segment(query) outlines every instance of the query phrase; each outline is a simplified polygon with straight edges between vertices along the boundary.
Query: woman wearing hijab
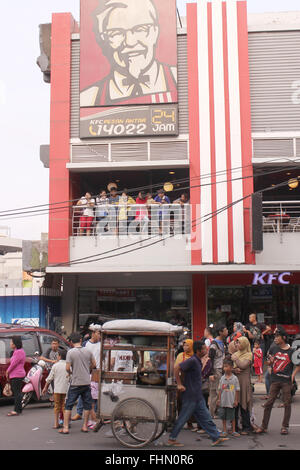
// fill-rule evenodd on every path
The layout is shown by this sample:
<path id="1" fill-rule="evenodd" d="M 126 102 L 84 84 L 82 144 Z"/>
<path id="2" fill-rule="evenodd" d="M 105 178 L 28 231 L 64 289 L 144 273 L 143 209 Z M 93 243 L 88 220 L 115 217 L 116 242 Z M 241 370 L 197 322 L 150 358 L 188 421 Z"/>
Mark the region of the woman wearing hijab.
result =
<path id="1" fill-rule="evenodd" d="M 231 358 L 234 362 L 234 367 L 233 372 L 237 375 L 240 385 L 240 389 L 239 406 L 236 410 L 236 416 L 238 417 L 239 409 L 241 413 L 242 423 L 242 428 L 241 435 L 248 435 L 252 428 L 250 418 L 252 406 L 251 372 L 251 366 L 253 357 L 249 341 L 245 336 L 241 336 L 234 342 L 237 346 L 237 351 L 233 353 Z M 238 419 L 236 419 L 236 431 L 239 432 L 238 429 Z"/>
<path id="2" fill-rule="evenodd" d="M 194 355 L 193 348 L 193 340 L 191 339 L 186 339 L 183 343 L 183 352 L 178 354 L 175 364 L 176 365 L 190 358 Z"/>
<path id="3" fill-rule="evenodd" d="M 193 348 L 193 340 L 191 339 L 186 339 L 183 343 L 183 352 L 178 354 L 177 359 L 176 357 L 175 365 L 179 364 L 189 359 L 194 355 Z M 181 394 L 179 391 L 177 394 L 177 409 L 178 415 L 179 415 L 181 408 L 182 402 L 181 398 Z M 189 430 L 190 429 L 194 429 L 193 426 L 193 417 L 191 417 L 187 424 Z"/>

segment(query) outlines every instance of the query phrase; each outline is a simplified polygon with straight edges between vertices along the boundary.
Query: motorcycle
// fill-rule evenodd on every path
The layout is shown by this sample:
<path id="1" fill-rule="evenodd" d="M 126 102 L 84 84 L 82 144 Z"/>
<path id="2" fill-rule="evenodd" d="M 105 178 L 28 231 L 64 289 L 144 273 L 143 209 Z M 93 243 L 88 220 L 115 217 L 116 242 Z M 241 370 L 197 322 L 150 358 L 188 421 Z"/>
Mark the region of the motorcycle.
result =
<path id="1" fill-rule="evenodd" d="M 35 358 L 34 356 L 35 363 L 28 372 L 24 380 L 25 384 L 22 390 L 22 410 L 26 407 L 31 400 L 34 396 L 39 402 L 41 399 L 42 386 L 41 386 L 43 375 L 44 370 L 46 367 L 46 363 L 42 360 L 38 360 L 39 353 L 35 353 Z"/>

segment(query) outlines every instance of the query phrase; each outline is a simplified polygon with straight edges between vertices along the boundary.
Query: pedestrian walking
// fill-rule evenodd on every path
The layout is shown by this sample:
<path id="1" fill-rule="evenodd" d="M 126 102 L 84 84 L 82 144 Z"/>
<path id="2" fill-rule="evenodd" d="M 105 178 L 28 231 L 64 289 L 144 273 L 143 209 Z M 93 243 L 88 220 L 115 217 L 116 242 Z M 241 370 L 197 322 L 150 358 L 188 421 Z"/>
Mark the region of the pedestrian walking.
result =
<path id="1" fill-rule="evenodd" d="M 184 425 L 190 418 L 193 414 L 198 424 L 208 434 L 212 441 L 213 446 L 219 445 L 229 438 L 221 438 L 218 430 L 206 406 L 201 387 L 202 383 L 202 365 L 201 358 L 206 352 L 206 346 L 204 342 L 196 341 L 193 345 L 193 356 L 185 361 L 175 365 L 175 375 L 178 389 L 182 394 L 182 407 L 180 413 L 167 442 L 167 446 L 174 447 L 181 447 L 184 445 L 177 441 L 177 437 Z M 181 373 L 184 372 L 184 384 L 183 386 Z"/>
<path id="2" fill-rule="evenodd" d="M 209 399 L 209 376 L 211 375 L 212 367 L 212 362 L 208 354 L 208 350 L 207 345 L 206 347 L 206 351 L 203 347 L 203 351 L 205 351 L 205 354 L 201 357 L 202 367 L 202 391 L 205 401 L 207 408 L 209 409 L 208 401 Z M 206 345 L 206 341 L 205 344 Z"/>
<path id="3" fill-rule="evenodd" d="M 241 414 L 242 426 L 241 435 L 248 435 L 250 431 L 252 431 L 251 421 L 252 401 L 251 374 L 251 368 L 253 357 L 249 340 L 245 337 L 240 337 L 234 342 L 237 346 L 237 351 L 232 354 L 231 358 L 234 363 L 234 367 L 233 372 L 238 378 L 240 386 L 239 403 L 238 407 L 236 409 L 236 431 L 239 432 L 239 414 Z"/>
<path id="4" fill-rule="evenodd" d="M 70 337 L 70 341 L 73 346 L 74 347 L 67 352 L 66 363 L 66 370 L 71 376 L 71 381 L 67 396 L 65 408 L 63 429 L 60 429 L 60 433 L 65 434 L 69 434 L 69 425 L 72 409 L 79 397 L 81 397 L 83 402 L 83 425 L 81 429 L 82 432 L 88 432 L 88 421 L 91 409 L 92 409 L 91 382 L 90 372 L 97 366 L 92 352 L 87 348 L 82 348 L 82 339 L 80 333 L 73 333 Z"/>
<path id="5" fill-rule="evenodd" d="M 202 367 L 202 392 L 206 405 L 207 409 L 209 409 L 209 403 L 208 405 L 209 397 L 209 377 L 211 374 L 212 366 L 212 362 L 208 355 L 208 347 L 206 346 L 206 351 L 204 347 L 203 346 L 203 351 L 206 353 L 201 357 Z M 205 434 L 205 431 L 198 425 L 196 428 L 192 429 L 192 432 L 196 432 L 200 434 Z M 206 340 L 204 340 L 205 344 L 206 345 Z"/>
<path id="6" fill-rule="evenodd" d="M 283 403 L 284 407 L 284 413 L 281 430 L 281 435 L 287 435 L 289 432 L 289 425 L 292 407 L 292 385 L 296 375 L 300 370 L 300 365 L 295 368 L 292 362 L 292 357 L 294 350 L 288 343 L 287 334 L 283 327 L 278 327 L 275 331 L 274 345 L 269 350 L 268 362 L 271 366 L 271 384 L 269 392 L 269 397 L 264 405 L 264 413 L 262 423 L 260 427 L 256 431 L 257 434 L 267 433 L 267 431 L 272 410 L 274 403 L 280 391 L 282 392 Z"/>
<path id="7" fill-rule="evenodd" d="M 179 353 L 174 364 L 177 365 L 192 357 L 194 353 L 193 350 L 193 340 L 191 339 L 185 339 L 183 343 L 183 352 Z M 182 404 L 182 394 L 179 389 L 178 391 L 177 389 L 177 412 L 179 416 L 181 410 Z M 193 419 L 191 418 L 187 423 L 187 428 L 191 430 L 194 430 L 193 423 Z"/>
<path id="8" fill-rule="evenodd" d="M 221 435 L 222 437 L 226 437 L 228 435 L 227 428 L 227 422 L 231 422 L 231 435 L 235 437 L 239 437 L 240 435 L 236 430 L 235 414 L 235 410 L 238 406 L 239 402 L 239 398 L 240 386 L 238 378 L 233 373 L 233 361 L 230 359 L 225 359 L 223 367 L 224 370 L 224 374 L 221 378 L 218 389 L 219 394 L 217 404 L 219 408 L 219 416 L 223 423 L 223 431 Z"/>
<path id="9" fill-rule="evenodd" d="M 10 362 L 10 364 L 6 372 L 6 378 L 10 383 L 12 391 L 14 398 L 14 411 L 9 412 L 6 416 L 19 416 L 22 412 L 22 389 L 23 381 L 25 377 L 26 373 L 24 367 L 26 359 L 26 354 L 23 348 L 22 340 L 20 336 L 13 336 L 10 342 L 10 347 L 13 352 Z"/>
<path id="10" fill-rule="evenodd" d="M 209 390 L 209 407 L 210 413 L 212 417 L 216 417 L 216 410 L 217 406 L 216 404 L 218 396 L 218 390 L 219 382 L 223 372 L 223 364 L 225 357 L 225 342 L 228 335 L 228 329 L 224 324 L 216 328 L 217 336 L 212 342 L 209 349 L 209 356 L 212 362 L 212 373 L 209 378 L 210 389 Z"/>
<path id="11" fill-rule="evenodd" d="M 54 422 L 53 429 L 58 429 L 60 416 L 64 416 L 66 395 L 69 387 L 69 377 L 66 370 L 66 358 L 67 352 L 64 350 L 59 350 L 57 358 L 58 360 L 52 367 L 50 372 L 47 378 L 46 377 L 46 382 L 42 392 L 43 395 L 47 393 L 48 388 L 51 382 L 54 381 Z"/>

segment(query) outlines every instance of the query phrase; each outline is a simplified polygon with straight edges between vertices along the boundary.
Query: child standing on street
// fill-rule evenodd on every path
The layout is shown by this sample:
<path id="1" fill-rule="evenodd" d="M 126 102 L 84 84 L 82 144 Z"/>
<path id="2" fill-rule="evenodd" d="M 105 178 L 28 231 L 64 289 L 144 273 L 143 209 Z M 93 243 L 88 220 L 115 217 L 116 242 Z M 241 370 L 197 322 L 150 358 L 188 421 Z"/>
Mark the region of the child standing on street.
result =
<path id="1" fill-rule="evenodd" d="M 254 360 L 254 367 L 255 373 L 258 377 L 258 383 L 262 383 L 263 367 L 263 354 L 262 350 L 258 341 L 255 341 L 254 344 L 253 352 Z"/>
<path id="2" fill-rule="evenodd" d="M 54 380 L 54 424 L 53 429 L 59 429 L 59 417 L 61 413 L 64 413 L 65 401 L 66 396 L 69 386 L 69 378 L 67 374 L 66 367 L 66 356 L 67 352 L 64 350 L 59 350 L 58 357 L 58 362 L 54 364 L 46 380 L 46 383 L 42 391 L 42 395 L 46 393 L 51 382 Z"/>
<path id="3" fill-rule="evenodd" d="M 231 422 L 232 428 L 232 436 L 237 437 L 241 435 L 236 432 L 235 413 L 235 409 L 238 405 L 239 401 L 239 397 L 240 387 L 238 379 L 232 372 L 233 368 L 233 361 L 230 359 L 226 359 L 225 358 L 223 368 L 225 374 L 221 377 L 218 389 L 218 396 L 217 405 L 219 408 L 219 416 L 223 422 L 223 432 L 221 436 L 223 437 L 227 437 L 227 421 Z"/>

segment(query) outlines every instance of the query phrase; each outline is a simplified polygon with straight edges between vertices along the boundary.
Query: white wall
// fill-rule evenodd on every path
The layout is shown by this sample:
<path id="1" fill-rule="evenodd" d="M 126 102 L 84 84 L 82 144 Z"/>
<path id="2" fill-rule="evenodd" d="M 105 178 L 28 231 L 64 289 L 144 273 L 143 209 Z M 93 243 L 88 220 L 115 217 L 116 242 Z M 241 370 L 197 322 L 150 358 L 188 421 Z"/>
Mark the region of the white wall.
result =
<path id="1" fill-rule="evenodd" d="M 84 272 L 86 267 L 97 266 L 100 272 L 102 270 L 108 272 L 112 269 L 119 268 L 128 271 L 135 267 L 142 268 L 146 266 L 161 268 L 190 265 L 191 260 L 189 236 L 181 236 L 180 239 L 173 237 L 163 241 L 158 237 L 153 238 L 150 240 L 140 239 L 139 236 L 127 237 L 119 237 L 119 238 L 107 236 L 108 237 L 72 237 L 70 241 L 70 260 L 76 260 L 90 256 L 96 256 L 86 261 L 93 261 L 82 264 L 75 264 L 72 266 L 79 266 Z M 136 250 L 119 256 L 114 256 L 130 250 Z M 158 242 L 151 246 L 150 243 Z M 104 259 L 97 260 L 99 257 Z M 146 239 L 150 237 L 145 236 Z"/>
<path id="2" fill-rule="evenodd" d="M 300 233 L 264 233 L 263 238 L 263 249 L 262 253 L 256 255 L 256 264 L 259 265 L 270 266 L 270 268 L 275 265 L 283 265 L 288 269 L 292 270 L 300 266 Z"/>

